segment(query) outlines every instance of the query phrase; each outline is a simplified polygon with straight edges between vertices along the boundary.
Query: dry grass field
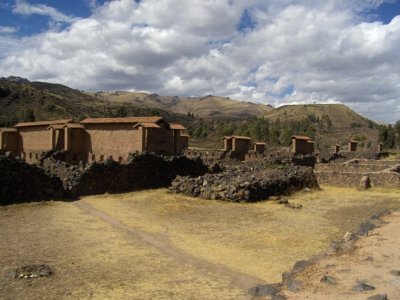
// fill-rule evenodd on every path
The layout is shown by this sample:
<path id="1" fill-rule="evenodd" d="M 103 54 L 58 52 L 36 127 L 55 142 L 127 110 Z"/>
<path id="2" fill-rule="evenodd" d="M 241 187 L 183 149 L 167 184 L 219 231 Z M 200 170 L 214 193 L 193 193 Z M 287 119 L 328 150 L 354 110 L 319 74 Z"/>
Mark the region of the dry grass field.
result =
<path id="1" fill-rule="evenodd" d="M 383 209 L 400 207 L 398 190 L 375 189 L 363 192 L 350 189 L 323 187 L 322 191 L 307 193 L 302 192 L 289 197 L 289 201 L 302 204 L 303 208 L 294 210 L 272 202 L 262 202 L 251 204 L 243 204 L 201 200 L 173 194 L 164 189 L 113 195 L 89 196 L 75 202 L 58 202 L 36 203 L 0 207 L 0 299 L 250 299 L 247 289 L 258 283 L 275 282 L 280 280 L 281 273 L 288 270 L 297 260 L 310 258 L 324 250 L 332 239 L 342 236 L 346 231 L 355 230 L 365 217 Z M 53 276 L 36 279 L 13 279 L 8 274 L 14 269 L 22 265 L 44 263 L 55 269 Z"/>

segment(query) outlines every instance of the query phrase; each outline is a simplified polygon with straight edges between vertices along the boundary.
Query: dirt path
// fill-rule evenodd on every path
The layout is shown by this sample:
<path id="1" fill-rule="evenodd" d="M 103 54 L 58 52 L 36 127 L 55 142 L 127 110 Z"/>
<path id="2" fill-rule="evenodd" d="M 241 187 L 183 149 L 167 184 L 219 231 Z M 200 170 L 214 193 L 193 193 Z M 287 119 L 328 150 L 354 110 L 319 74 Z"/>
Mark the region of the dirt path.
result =
<path id="1" fill-rule="evenodd" d="M 210 262 L 191 255 L 171 245 L 167 237 L 163 235 L 150 233 L 139 229 L 128 226 L 104 212 L 96 208 L 86 201 L 84 199 L 73 203 L 80 209 L 87 214 L 92 215 L 113 226 L 124 231 L 130 235 L 132 235 L 136 238 L 139 238 L 147 244 L 155 248 L 164 254 L 173 258 L 185 264 L 188 264 L 196 268 L 205 273 L 210 272 L 219 274 L 229 278 L 233 286 L 241 288 L 246 291 L 258 284 L 265 284 L 265 281 L 256 277 L 235 271 L 224 265 Z"/>

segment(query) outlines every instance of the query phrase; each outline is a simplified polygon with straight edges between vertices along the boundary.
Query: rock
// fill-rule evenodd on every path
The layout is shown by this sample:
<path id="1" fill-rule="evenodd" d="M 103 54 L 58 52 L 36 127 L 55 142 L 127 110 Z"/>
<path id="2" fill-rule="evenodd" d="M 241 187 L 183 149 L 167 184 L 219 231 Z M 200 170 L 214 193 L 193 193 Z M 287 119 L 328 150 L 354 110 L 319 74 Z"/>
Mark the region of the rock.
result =
<path id="1" fill-rule="evenodd" d="M 278 290 L 278 285 L 274 284 L 260 285 L 260 284 L 248 290 L 249 294 L 253 296 L 253 297 L 266 296 L 274 296 L 277 294 Z"/>
<path id="2" fill-rule="evenodd" d="M 336 283 L 336 279 L 334 277 L 326 275 L 325 275 L 321 277 L 320 282 L 332 285 L 335 285 Z"/>
<path id="3" fill-rule="evenodd" d="M 276 195 L 285 194 L 306 188 L 312 188 L 319 187 L 311 168 L 293 166 L 281 169 L 271 168 L 264 161 L 256 161 L 239 164 L 226 166 L 224 172 L 216 174 L 205 174 L 192 183 L 201 191 L 196 195 L 193 194 L 193 186 L 190 190 L 187 186 L 187 182 L 191 180 L 190 176 L 176 178 L 171 184 L 170 189 L 176 193 L 181 193 L 206 199 L 219 199 L 234 202 L 251 202 L 268 199 L 275 200 L 284 205 L 288 201 Z M 217 192 L 216 197 L 211 192 Z M 225 193 L 218 193 L 225 190 Z M 296 206 L 293 208 L 298 208 L 301 206 Z"/>
<path id="4" fill-rule="evenodd" d="M 388 300 L 387 294 L 378 294 L 371 296 L 366 299 L 368 300 Z"/>
<path id="5" fill-rule="evenodd" d="M 285 206 L 286 207 L 293 209 L 301 209 L 303 207 L 302 204 L 296 204 L 290 203 L 286 203 Z"/>
<path id="6" fill-rule="evenodd" d="M 50 276 L 54 273 L 52 269 L 48 266 L 44 264 L 40 265 L 29 265 L 21 267 L 16 269 L 15 272 L 14 278 L 18 279 L 27 278 L 27 279 L 32 278 L 37 278 L 45 276 Z"/>
<path id="7" fill-rule="evenodd" d="M 360 191 L 369 189 L 370 187 L 371 189 L 371 184 L 369 176 L 363 176 L 361 180 L 358 188 Z"/>
<path id="8" fill-rule="evenodd" d="M 366 283 L 362 283 L 355 285 L 352 289 L 352 291 L 361 292 L 373 290 L 375 289 L 375 287 Z"/>
<path id="9" fill-rule="evenodd" d="M 362 235 L 368 235 L 369 231 L 370 231 L 376 228 L 377 226 L 373 223 L 368 220 L 366 221 L 365 221 L 360 225 L 359 234 Z"/>
<path id="10" fill-rule="evenodd" d="M 293 267 L 292 272 L 295 273 L 305 270 L 305 269 L 313 264 L 311 261 L 307 260 L 300 260 L 295 263 Z"/>
<path id="11" fill-rule="evenodd" d="M 400 276 L 400 271 L 398 270 L 391 270 L 390 273 L 391 275 L 396 276 Z"/>
<path id="12" fill-rule="evenodd" d="M 369 256 L 365 258 L 364 261 L 371 262 L 375 261 L 373 260 L 375 259 L 371 256 Z"/>
<path id="13" fill-rule="evenodd" d="M 292 292 L 295 293 L 299 292 L 302 288 L 303 286 L 303 282 L 299 280 L 295 279 L 291 276 L 289 276 L 285 284 L 286 284 L 287 289 Z"/>
<path id="14" fill-rule="evenodd" d="M 356 241 L 355 240 L 357 239 L 357 235 L 354 233 L 350 232 L 346 232 L 343 237 L 344 238 L 342 238 L 344 242 Z"/>

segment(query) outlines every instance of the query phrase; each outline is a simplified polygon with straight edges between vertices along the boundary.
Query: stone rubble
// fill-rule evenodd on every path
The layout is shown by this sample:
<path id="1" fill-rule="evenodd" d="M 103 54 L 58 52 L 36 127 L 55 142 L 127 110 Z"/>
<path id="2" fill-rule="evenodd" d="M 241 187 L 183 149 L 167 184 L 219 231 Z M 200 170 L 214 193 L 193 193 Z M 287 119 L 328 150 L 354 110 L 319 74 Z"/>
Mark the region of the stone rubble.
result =
<path id="1" fill-rule="evenodd" d="M 269 199 L 267 197 L 287 194 L 307 188 L 318 188 L 318 184 L 313 173 L 311 168 L 295 166 L 285 166 L 271 167 L 262 162 L 252 162 L 226 166 L 223 172 L 215 174 L 207 174 L 194 178 L 187 176 L 177 176 L 172 182 L 170 189 L 171 191 L 205 199 L 218 200 L 225 200 L 233 202 L 251 202 Z M 292 208 L 300 208 L 300 206 L 293 205 Z"/>

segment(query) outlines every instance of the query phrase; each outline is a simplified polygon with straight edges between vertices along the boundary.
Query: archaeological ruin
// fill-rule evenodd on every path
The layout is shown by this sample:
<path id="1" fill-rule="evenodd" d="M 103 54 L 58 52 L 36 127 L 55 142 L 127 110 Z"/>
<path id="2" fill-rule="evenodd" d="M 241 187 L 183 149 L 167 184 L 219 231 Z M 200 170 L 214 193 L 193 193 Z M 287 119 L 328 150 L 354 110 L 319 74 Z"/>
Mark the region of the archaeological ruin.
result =
<path id="1" fill-rule="evenodd" d="M 87 118 L 76 124 L 72 119 L 18 123 L 12 128 L 1 128 L 0 133 L 0 151 L 4 153 L 11 152 L 14 156 L 18 156 L 30 164 L 38 162 L 42 153 L 51 150 L 65 151 L 65 161 L 72 163 L 88 163 L 110 159 L 120 162 L 126 161 L 130 153 L 137 152 L 149 152 L 159 154 L 176 155 L 181 154 L 184 149 L 188 147 L 188 137 L 185 127 L 180 124 L 166 122 L 162 117 L 153 116 L 147 117 L 103 118 Z"/>

